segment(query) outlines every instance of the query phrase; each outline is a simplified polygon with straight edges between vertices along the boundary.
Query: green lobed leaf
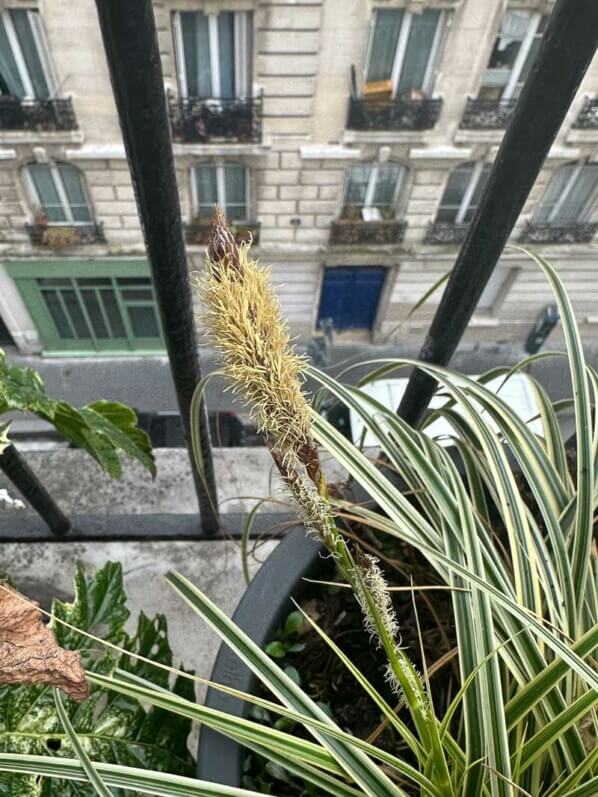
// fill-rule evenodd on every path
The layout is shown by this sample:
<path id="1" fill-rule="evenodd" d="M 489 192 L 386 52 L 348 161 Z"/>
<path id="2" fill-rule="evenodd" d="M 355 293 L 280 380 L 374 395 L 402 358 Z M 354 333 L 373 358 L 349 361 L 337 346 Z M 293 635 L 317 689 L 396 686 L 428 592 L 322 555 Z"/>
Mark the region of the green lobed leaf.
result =
<path id="1" fill-rule="evenodd" d="M 146 433 L 137 426 L 137 417 L 134 411 L 123 404 L 107 401 L 98 401 L 78 409 L 66 402 L 52 399 L 47 394 L 41 377 L 31 367 L 11 366 L 7 363 L 4 351 L 0 349 L 0 415 L 12 411 L 31 413 L 52 424 L 62 436 L 76 446 L 86 450 L 108 474 L 117 479 L 121 474 L 121 455 L 125 455 L 138 461 L 155 477 L 156 469 L 150 441 Z"/>
<path id="2" fill-rule="evenodd" d="M 158 708 L 145 708 L 134 698 L 120 695 L 92 686 L 89 698 L 80 705 L 68 700 L 64 705 L 69 720 L 87 756 L 94 761 L 119 764 L 187 775 L 193 775 L 194 763 L 186 744 L 191 724 L 190 720 Z M 169 666 L 172 662 L 172 653 L 168 644 L 166 620 L 161 614 L 152 619 L 140 613 L 134 635 L 126 633 L 125 624 L 129 616 L 120 564 L 108 563 L 92 577 L 87 579 L 80 564 L 75 574 L 75 596 L 72 603 L 54 601 L 53 612 L 55 616 L 124 649 Z M 51 688 L 42 686 L 28 687 L 7 686 L 0 689 L 0 752 L 71 757 L 75 752 L 58 717 Z M 65 649 L 79 649 L 86 670 L 108 675 L 115 667 L 141 676 L 162 688 L 169 688 L 168 672 L 129 656 L 99 649 L 92 640 L 52 619 L 52 626 L 59 644 Z M 96 793 L 90 785 L 51 779 L 38 781 L 27 775 L 0 774 L 0 797 L 91 797 Z M 193 684 L 188 678 L 178 677 L 171 691 L 190 700 L 194 699 Z M 113 790 L 114 797 L 132 797 L 132 791 Z"/>

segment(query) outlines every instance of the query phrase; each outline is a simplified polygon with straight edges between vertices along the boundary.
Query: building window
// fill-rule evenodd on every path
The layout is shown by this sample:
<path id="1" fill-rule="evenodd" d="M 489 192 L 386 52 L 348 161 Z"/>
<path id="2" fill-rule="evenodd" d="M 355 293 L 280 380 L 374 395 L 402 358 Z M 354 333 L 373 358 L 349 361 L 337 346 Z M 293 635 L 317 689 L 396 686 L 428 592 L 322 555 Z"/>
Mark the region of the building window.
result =
<path id="1" fill-rule="evenodd" d="M 218 204 L 225 212 L 230 221 L 247 221 L 249 217 L 249 201 L 248 197 L 249 183 L 246 166 L 236 163 L 225 163 L 221 164 L 203 164 L 195 166 L 192 173 L 192 199 L 195 216 L 200 219 L 209 219 L 212 214 L 213 205 Z"/>
<path id="2" fill-rule="evenodd" d="M 430 94 L 432 90 L 446 19 L 446 12 L 433 9 L 426 9 L 421 13 L 415 14 L 399 9 L 380 9 L 375 11 L 370 37 L 365 71 L 367 84 L 383 81 L 387 83 L 391 96 L 410 99 L 419 99 Z"/>
<path id="3" fill-rule="evenodd" d="M 343 213 L 343 218 L 358 219 L 365 221 L 377 221 L 394 219 L 405 181 L 407 168 L 400 164 L 380 163 L 356 165 L 350 168 L 346 185 Z"/>
<path id="4" fill-rule="evenodd" d="M 513 279 L 515 275 L 515 270 L 498 265 L 492 273 L 481 295 L 476 308 L 476 313 L 484 315 L 496 315 L 500 309 L 499 305 L 501 305 L 513 283 Z"/>
<path id="5" fill-rule="evenodd" d="M 481 162 L 462 164 L 451 171 L 441 202 L 435 221 L 450 224 L 469 224 L 476 211 L 491 168 L 491 164 Z"/>
<path id="6" fill-rule="evenodd" d="M 510 11 L 504 17 L 482 83 L 479 99 L 492 101 L 517 99 L 537 54 L 548 17 L 525 11 Z"/>
<path id="7" fill-rule="evenodd" d="M 83 177 L 80 171 L 72 165 L 65 163 L 38 163 L 28 165 L 24 171 L 25 180 L 36 209 L 36 215 L 42 215 L 48 224 L 66 224 L 70 225 L 89 224 L 92 220 L 92 214 Z"/>
<path id="8" fill-rule="evenodd" d="M 207 14 L 197 11 L 175 13 L 173 19 L 180 91 L 182 97 L 227 99 L 244 97 L 251 94 L 252 78 L 252 12 L 221 12 L 217 14 Z"/>
<path id="9" fill-rule="evenodd" d="M 163 345 L 153 285 L 146 263 L 96 261 L 55 261 L 50 266 L 46 263 L 9 263 L 8 268 L 32 315 L 47 350 L 118 352 L 134 350 L 162 350 Z"/>
<path id="10" fill-rule="evenodd" d="M 598 192 L 598 163 L 572 163 L 564 166 L 556 171 L 540 204 L 534 216 L 533 223 L 544 224 L 564 225 L 588 221 Z"/>
<path id="11" fill-rule="evenodd" d="M 0 13 L 0 94 L 9 95 L 23 99 L 47 99 L 52 96 L 55 83 L 42 23 L 38 12 L 28 10 L 15 9 Z"/>

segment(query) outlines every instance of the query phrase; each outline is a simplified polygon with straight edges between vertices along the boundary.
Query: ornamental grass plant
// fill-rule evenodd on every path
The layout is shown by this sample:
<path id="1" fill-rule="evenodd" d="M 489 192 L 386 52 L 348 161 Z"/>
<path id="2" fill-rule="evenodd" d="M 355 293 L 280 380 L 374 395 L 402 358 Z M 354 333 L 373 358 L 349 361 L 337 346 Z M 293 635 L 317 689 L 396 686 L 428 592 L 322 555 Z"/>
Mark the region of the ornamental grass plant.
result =
<path id="1" fill-rule="evenodd" d="M 183 574 L 169 573 L 167 582 L 251 669 L 272 695 L 267 699 L 210 684 L 305 728 L 305 737 L 211 709 L 160 689 L 149 681 L 118 669 L 108 674 L 88 673 L 90 683 L 171 711 L 215 729 L 281 767 L 321 795 L 381 797 L 519 797 L 594 797 L 598 792 L 597 702 L 598 601 L 596 548 L 593 542 L 598 458 L 598 376 L 586 362 L 571 303 L 557 273 L 544 259 L 529 253 L 550 284 L 561 315 L 566 351 L 548 356 L 566 356 L 571 377 L 572 400 L 553 404 L 542 386 L 530 377 L 538 404 L 541 433 L 537 433 L 485 382 L 502 375 L 505 381 L 534 356 L 514 368 L 496 368 L 475 381 L 445 368 L 400 359 L 372 361 L 369 375 L 357 386 L 347 386 L 296 357 L 266 270 L 254 263 L 249 245 L 235 243 L 220 212 L 215 214 L 206 272 L 199 281 L 207 335 L 223 356 L 223 371 L 233 388 L 248 402 L 308 532 L 326 544 L 341 579 L 351 586 L 373 644 L 384 653 L 389 683 L 401 699 L 391 705 L 321 629 L 317 629 L 354 677 L 354 690 L 364 690 L 399 739 L 396 750 L 383 749 L 345 731 Z M 448 709 L 439 715 L 431 698 L 426 670 L 418 672 L 403 646 L 390 595 L 377 562 L 336 524 L 338 514 L 347 511 L 366 529 L 413 546 L 424 555 L 450 592 L 458 647 L 460 688 Z M 158 795 L 250 795 L 256 792 L 160 773 L 92 762 L 78 746 L 78 758 L 60 759 L 0 753 L 0 769 L 93 782 L 98 794 L 118 794 L 116 788 Z M 433 376 L 448 401 L 415 430 L 361 389 L 365 383 L 415 365 Z M 319 415 L 306 399 L 302 381 L 308 376 L 359 416 L 388 463 L 408 487 L 402 491 L 362 452 Z M 369 494 L 372 505 L 348 505 L 328 487 L 320 466 L 320 450 L 330 453 Z M 574 468 L 559 426 L 559 412 L 572 408 L 576 425 Z M 454 455 L 424 431 L 438 415 L 450 422 Z M 498 523 L 504 531 L 499 545 L 493 532 Z"/>

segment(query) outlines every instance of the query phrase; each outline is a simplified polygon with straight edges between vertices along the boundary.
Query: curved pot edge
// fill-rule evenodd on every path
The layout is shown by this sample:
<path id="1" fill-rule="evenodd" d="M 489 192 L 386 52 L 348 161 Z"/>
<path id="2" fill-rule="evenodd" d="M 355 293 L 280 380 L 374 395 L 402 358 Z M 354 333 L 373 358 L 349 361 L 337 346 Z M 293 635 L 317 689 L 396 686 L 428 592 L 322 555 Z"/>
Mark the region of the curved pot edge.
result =
<path id="1" fill-rule="evenodd" d="M 303 577 L 316 575 L 326 567 L 327 561 L 322 555 L 325 547 L 306 535 L 303 526 L 290 531 L 265 561 L 245 591 L 233 616 L 233 620 L 259 647 L 264 647 L 274 634 L 286 615 L 292 610 L 291 598 L 301 587 Z M 200 733 L 197 764 L 198 776 L 203 780 L 239 787 L 245 750 L 235 742 L 204 726 Z M 246 692 L 254 691 L 257 680 L 250 670 L 225 644 L 221 643 L 211 675 L 212 681 Z M 248 717 L 250 706 L 235 698 L 209 688 L 205 700 L 205 706 L 239 716 Z"/>

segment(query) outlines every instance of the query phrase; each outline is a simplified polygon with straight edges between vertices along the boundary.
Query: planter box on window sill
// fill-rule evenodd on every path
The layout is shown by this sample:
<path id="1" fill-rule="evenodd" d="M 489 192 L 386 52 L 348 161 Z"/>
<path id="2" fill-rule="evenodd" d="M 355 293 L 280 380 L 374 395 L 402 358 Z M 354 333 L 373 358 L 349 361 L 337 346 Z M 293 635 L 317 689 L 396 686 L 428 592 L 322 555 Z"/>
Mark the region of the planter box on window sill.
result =
<path id="1" fill-rule="evenodd" d="M 586 97 L 581 110 L 576 120 L 572 125 L 573 129 L 591 130 L 591 129 L 598 130 L 598 97 Z"/>
<path id="2" fill-rule="evenodd" d="M 25 224 L 32 245 L 54 250 L 60 250 L 81 245 L 86 245 L 100 243 L 105 243 L 102 225 L 95 223 L 73 225 Z"/>
<path id="3" fill-rule="evenodd" d="M 460 124 L 460 129 L 489 130 L 501 130 L 505 129 L 517 103 L 517 100 L 480 100 L 468 97 L 465 111 Z"/>
<path id="4" fill-rule="evenodd" d="M 349 103 L 349 109 L 347 123 L 347 129 L 354 130 L 402 130 L 413 131 L 431 129 L 437 124 L 442 105 L 442 98 L 432 99 L 407 100 L 399 99 L 364 99 L 351 97 Z"/>
<path id="5" fill-rule="evenodd" d="M 594 236 L 598 230 L 598 222 L 585 222 L 587 223 L 557 224 L 528 224 L 519 240 L 524 243 L 559 244 L 564 244 L 587 243 L 592 241 Z"/>
<path id="6" fill-rule="evenodd" d="M 186 243 L 190 245 L 203 246 L 207 246 L 210 234 L 210 222 L 193 222 L 185 225 L 185 235 Z M 231 230 L 235 237 L 236 242 L 240 243 L 252 241 L 254 246 L 259 245 L 260 224 L 256 222 L 241 224 L 243 223 L 231 223 Z"/>
<path id="7" fill-rule="evenodd" d="M 462 243 L 465 237 L 470 224 L 461 224 L 445 222 L 434 222 L 429 225 L 424 238 L 424 243 L 441 245 L 446 244 L 458 244 Z"/>
<path id="8" fill-rule="evenodd" d="M 339 219 L 331 223 L 330 245 L 357 244 L 391 245 L 402 243 L 407 225 L 406 221 L 391 220 L 387 221 L 375 221 L 367 222 L 360 220 Z"/>
<path id="9" fill-rule="evenodd" d="M 76 130 L 78 126 L 70 98 L 50 99 L 29 99 L 25 100 L 11 95 L 2 95 L 0 99 L 0 130 L 56 131 L 67 131 Z"/>
<path id="10" fill-rule="evenodd" d="M 173 137 L 177 141 L 192 143 L 208 143 L 212 141 L 260 142 L 262 134 L 262 96 L 230 99 L 178 98 L 168 95 L 169 111 Z"/>

